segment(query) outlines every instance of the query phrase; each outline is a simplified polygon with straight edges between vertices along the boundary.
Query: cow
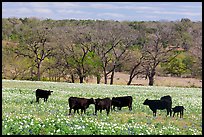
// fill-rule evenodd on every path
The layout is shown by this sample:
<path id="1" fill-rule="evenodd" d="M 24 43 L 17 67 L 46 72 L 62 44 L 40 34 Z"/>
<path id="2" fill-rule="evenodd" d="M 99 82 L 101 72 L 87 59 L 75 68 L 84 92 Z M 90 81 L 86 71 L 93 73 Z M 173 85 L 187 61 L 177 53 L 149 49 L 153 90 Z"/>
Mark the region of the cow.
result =
<path id="1" fill-rule="evenodd" d="M 132 108 L 132 99 L 133 101 L 132 96 L 124 96 L 122 97 L 113 97 L 112 100 L 112 107 L 113 105 L 112 109 L 115 110 L 115 106 L 116 108 L 117 106 L 120 111 L 122 107 L 124 107 L 128 106 L 128 107 L 131 112 Z"/>
<path id="2" fill-rule="evenodd" d="M 36 102 L 40 103 L 39 102 L 39 98 L 44 98 L 44 102 L 47 102 L 48 97 L 50 96 L 53 91 L 47 90 L 38 89 L 34 92 L 36 92 Z"/>
<path id="3" fill-rule="evenodd" d="M 184 110 L 187 110 L 182 106 L 176 106 L 173 108 L 172 109 L 174 113 L 173 114 L 173 118 L 176 112 L 177 113 L 177 117 L 180 112 L 180 118 L 184 118 L 183 117 Z"/>
<path id="4" fill-rule="evenodd" d="M 95 100 L 92 98 L 89 99 L 85 98 L 74 97 L 70 97 L 68 100 L 69 106 L 70 107 L 69 111 L 69 115 L 71 114 L 71 110 L 74 109 L 74 114 L 77 110 L 77 112 L 79 115 L 79 111 L 78 110 L 81 109 L 81 115 L 84 111 L 84 115 L 86 113 L 86 109 L 88 108 L 90 104 L 95 104 Z"/>
<path id="5" fill-rule="evenodd" d="M 111 99 L 107 97 L 107 98 L 100 99 L 100 98 L 95 99 L 95 115 L 97 115 L 97 112 L 99 109 L 101 114 L 102 112 L 102 110 L 106 110 L 108 116 L 111 108 Z"/>
<path id="6" fill-rule="evenodd" d="M 166 95 L 168 96 L 164 96 L 160 98 L 160 100 L 165 101 L 169 104 L 168 105 L 167 115 L 169 115 L 168 111 L 169 113 L 170 111 L 170 117 L 172 114 L 172 108 L 171 110 L 172 106 L 172 99 L 170 95 Z"/>
<path id="7" fill-rule="evenodd" d="M 166 109 L 167 111 L 167 117 L 169 113 L 171 109 L 171 107 L 169 111 L 169 107 L 170 105 L 168 104 L 170 103 L 164 100 L 150 100 L 146 99 L 143 104 L 144 105 L 148 105 L 149 107 L 153 112 L 153 116 L 157 117 L 156 116 L 156 113 L 157 109 L 161 110 Z M 171 112 L 170 115 L 171 117 Z"/>

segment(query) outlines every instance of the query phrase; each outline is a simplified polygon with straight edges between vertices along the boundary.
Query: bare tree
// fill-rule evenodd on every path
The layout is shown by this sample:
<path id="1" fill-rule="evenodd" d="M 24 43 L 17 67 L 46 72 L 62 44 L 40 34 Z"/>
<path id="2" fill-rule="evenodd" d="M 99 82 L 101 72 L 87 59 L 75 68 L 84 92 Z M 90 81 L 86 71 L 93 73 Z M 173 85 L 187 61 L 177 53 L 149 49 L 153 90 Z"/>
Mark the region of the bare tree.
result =
<path id="1" fill-rule="evenodd" d="M 113 84 L 113 80 L 115 71 L 117 67 L 121 65 L 121 61 L 127 56 L 126 52 L 128 48 L 132 45 L 135 40 L 135 36 L 131 29 L 126 25 L 122 23 L 114 22 L 113 21 L 101 22 L 100 21 L 96 23 L 97 24 L 93 27 L 95 31 L 96 30 L 93 40 L 94 45 L 93 48 L 95 52 L 98 56 L 100 58 L 104 77 L 104 83 L 107 84 L 108 76 L 111 73 L 111 77 L 110 84 Z"/>
<path id="2" fill-rule="evenodd" d="M 174 52 L 171 52 L 175 49 L 178 48 L 178 45 L 171 46 L 172 41 L 172 36 L 174 36 L 173 32 L 173 28 L 171 25 L 165 24 L 160 24 L 158 23 L 154 29 L 154 33 L 150 33 L 148 36 L 148 41 L 144 46 L 142 50 L 144 57 L 145 63 L 146 77 L 150 78 L 149 79 L 149 84 L 151 87 L 154 83 L 154 77 L 156 73 L 156 68 L 161 62 L 165 62 L 169 61 L 170 57 L 173 56 Z M 170 59 L 172 59 L 178 55 L 176 54 Z"/>
<path id="3" fill-rule="evenodd" d="M 29 24 L 20 29 L 21 30 L 19 33 L 19 44 L 15 50 L 15 53 L 20 56 L 26 57 L 31 59 L 35 62 L 35 66 L 37 69 L 37 80 L 40 80 L 41 76 L 40 68 L 43 61 L 50 56 L 53 56 L 52 51 L 53 53 L 54 48 L 51 43 L 51 38 L 49 37 L 51 32 L 50 28 L 47 27 L 46 24 L 43 24 L 39 21 L 35 22 L 32 23 L 34 24 Z"/>
<path id="4" fill-rule="evenodd" d="M 191 32 L 190 33 L 193 38 L 191 39 L 193 39 L 193 43 L 189 50 L 190 53 L 196 58 L 196 62 L 194 66 L 195 72 L 193 72 L 198 74 L 194 74 L 200 76 L 201 76 L 202 79 L 202 24 L 202 23 L 197 22 L 199 23 L 194 23 L 194 27 L 193 27 Z"/>
<path id="5" fill-rule="evenodd" d="M 58 39 L 58 45 L 60 45 L 60 55 L 63 59 L 67 68 L 67 69 L 72 70 L 71 72 L 72 82 L 74 82 L 74 77 L 75 73 L 78 75 L 80 83 L 83 83 L 85 78 L 89 75 L 91 71 L 90 66 L 91 68 L 92 63 L 90 58 L 92 58 L 91 55 L 91 30 L 88 26 L 82 25 L 80 26 L 71 26 L 63 27 L 59 33 L 60 33 Z"/>
<path id="6" fill-rule="evenodd" d="M 132 81 L 137 75 L 142 74 L 143 74 L 145 70 L 144 71 L 143 63 L 144 63 L 143 59 L 143 55 L 138 51 L 140 50 L 134 49 L 136 50 L 131 49 L 130 53 L 129 51 L 129 55 L 128 57 L 124 63 L 124 65 L 123 63 L 125 71 L 128 71 L 129 75 L 129 79 L 127 83 L 127 85 L 129 85 L 133 82 Z"/>

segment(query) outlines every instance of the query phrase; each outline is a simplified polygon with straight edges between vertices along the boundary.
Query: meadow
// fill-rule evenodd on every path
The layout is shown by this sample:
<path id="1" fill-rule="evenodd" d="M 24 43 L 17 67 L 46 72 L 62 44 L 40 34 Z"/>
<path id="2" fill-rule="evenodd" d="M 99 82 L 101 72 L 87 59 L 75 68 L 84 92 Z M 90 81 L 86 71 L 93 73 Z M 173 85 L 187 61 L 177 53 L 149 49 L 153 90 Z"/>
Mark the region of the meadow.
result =
<path id="1" fill-rule="evenodd" d="M 161 86 L 136 86 L 93 84 L 81 84 L 77 83 L 55 82 L 30 81 L 10 80 L 2 80 L 2 134 L 5 135 L 202 135 L 202 88 L 165 87 Z M 93 115 L 94 111 L 94 104 L 90 105 L 85 114 L 77 114 L 68 115 L 68 98 L 72 96 L 91 98 L 100 98 L 121 96 L 125 96 L 130 94 L 133 98 L 133 110 L 129 111 L 127 107 L 123 107 L 121 111 L 112 111 L 107 117 L 105 110 L 102 113 L 98 112 L 98 115 Z M 153 117 L 152 111 L 150 110 L 148 106 L 143 105 L 144 99 L 160 99 L 160 96 L 169 95 L 172 97 L 172 107 L 179 105 L 183 105 L 185 109 L 183 118 L 177 117 L 166 117 L 166 110 L 157 110 L 157 117 Z M 39 104 L 35 102 L 35 90 L 38 88 L 52 90 L 53 92 L 46 103 L 41 98 Z"/>

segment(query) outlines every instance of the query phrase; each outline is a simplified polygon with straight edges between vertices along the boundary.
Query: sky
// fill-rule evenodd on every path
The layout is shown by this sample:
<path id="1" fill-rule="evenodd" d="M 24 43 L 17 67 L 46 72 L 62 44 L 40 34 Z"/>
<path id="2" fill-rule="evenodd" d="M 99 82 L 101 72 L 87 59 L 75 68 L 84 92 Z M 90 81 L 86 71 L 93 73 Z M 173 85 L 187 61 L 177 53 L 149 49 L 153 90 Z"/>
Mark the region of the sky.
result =
<path id="1" fill-rule="evenodd" d="M 161 20 L 170 21 L 177 21 L 183 18 L 187 18 L 193 21 L 202 21 L 202 2 L 2 2 L 2 18 L 17 17 L 15 18 L 36 17 L 42 19 L 52 19 L 56 20 L 71 19 L 77 19 L 85 20 L 89 19 L 94 20 L 106 20 L 129 21 L 163 21 Z"/>

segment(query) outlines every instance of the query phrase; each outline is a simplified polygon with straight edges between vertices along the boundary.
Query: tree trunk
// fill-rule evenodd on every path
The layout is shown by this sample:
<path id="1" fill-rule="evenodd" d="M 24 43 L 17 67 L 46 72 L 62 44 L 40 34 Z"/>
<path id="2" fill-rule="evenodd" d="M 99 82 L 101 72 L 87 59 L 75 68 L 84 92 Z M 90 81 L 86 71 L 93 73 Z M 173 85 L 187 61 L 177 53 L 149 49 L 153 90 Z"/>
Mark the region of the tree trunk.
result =
<path id="1" fill-rule="evenodd" d="M 130 85 L 133 79 L 130 75 L 130 77 L 129 80 L 127 84 L 128 85 Z"/>
<path id="2" fill-rule="evenodd" d="M 40 73 L 41 62 L 39 62 L 37 66 L 37 80 L 40 81 L 41 74 Z"/>
<path id="3" fill-rule="evenodd" d="M 107 69 L 103 68 L 104 78 L 104 84 L 107 84 L 107 77 L 106 70 Z"/>
<path id="4" fill-rule="evenodd" d="M 72 73 L 71 75 L 71 79 L 72 83 L 75 83 L 74 75 Z"/>
<path id="5" fill-rule="evenodd" d="M 114 68 L 111 74 L 110 85 L 114 84 L 113 83 L 114 75 L 115 70 Z"/>
<path id="6" fill-rule="evenodd" d="M 100 84 L 101 76 L 99 75 L 101 74 L 97 75 L 97 84 Z"/>
<path id="7" fill-rule="evenodd" d="M 155 74 L 155 69 L 153 69 L 148 77 L 149 77 L 149 86 L 153 86 L 154 82 L 154 77 L 156 73 Z"/>
<path id="8" fill-rule="evenodd" d="M 107 74 L 104 74 L 104 84 L 107 84 Z"/>
<path id="9" fill-rule="evenodd" d="M 149 86 L 153 86 L 154 81 L 154 77 L 150 76 L 149 79 Z"/>
<path id="10" fill-rule="evenodd" d="M 83 82 L 84 77 L 83 76 L 79 76 L 80 83 L 84 83 Z"/>
<path id="11" fill-rule="evenodd" d="M 134 67 L 131 71 L 129 78 L 129 80 L 127 84 L 128 85 L 130 85 L 134 77 L 133 76 L 134 71 L 136 68 L 136 66 L 134 66 Z"/>

